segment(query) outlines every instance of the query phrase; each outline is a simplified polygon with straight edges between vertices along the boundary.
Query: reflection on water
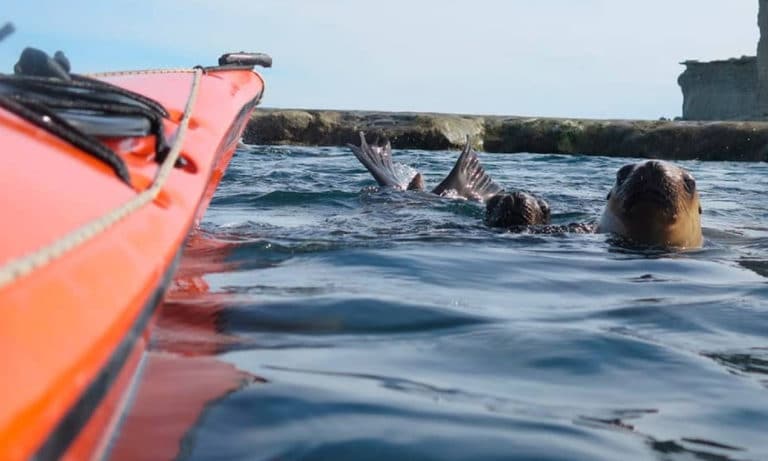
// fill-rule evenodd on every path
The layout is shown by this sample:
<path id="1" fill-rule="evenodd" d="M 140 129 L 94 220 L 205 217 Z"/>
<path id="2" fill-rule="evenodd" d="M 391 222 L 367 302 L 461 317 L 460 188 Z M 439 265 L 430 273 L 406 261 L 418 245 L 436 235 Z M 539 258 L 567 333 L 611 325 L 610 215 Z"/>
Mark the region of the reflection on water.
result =
<path id="1" fill-rule="evenodd" d="M 191 241 L 173 290 L 168 295 L 152 339 L 153 349 L 135 405 L 112 454 L 115 459 L 153 459 L 167 455 L 190 459 L 621 459 L 717 460 L 768 459 L 765 429 L 768 425 L 768 320 L 767 310 L 768 213 L 763 198 L 768 165 L 683 162 L 696 176 L 702 196 L 706 244 L 701 250 L 682 252 L 645 252 L 621 248 L 604 235 L 514 235 L 484 227 L 479 204 L 438 198 L 428 194 L 370 190 L 372 180 L 347 150 L 331 148 L 254 147 L 240 150 L 212 204 L 202 228 Z M 556 224 L 596 219 L 622 158 L 480 154 L 491 175 L 505 187 L 531 190 L 549 200 Z M 459 153 L 401 151 L 396 156 L 424 173 L 428 184 L 437 184 Z"/>

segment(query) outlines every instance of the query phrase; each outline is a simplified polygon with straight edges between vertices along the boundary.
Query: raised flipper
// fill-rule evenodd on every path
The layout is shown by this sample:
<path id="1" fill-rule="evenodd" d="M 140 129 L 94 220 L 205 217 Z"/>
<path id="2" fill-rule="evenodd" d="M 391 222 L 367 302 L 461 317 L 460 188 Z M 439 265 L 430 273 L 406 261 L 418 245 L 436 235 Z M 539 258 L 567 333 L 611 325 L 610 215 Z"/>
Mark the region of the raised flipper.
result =
<path id="1" fill-rule="evenodd" d="M 361 130 L 360 135 L 361 144 L 360 147 L 348 143 L 348 145 L 358 159 L 372 175 L 379 185 L 385 187 L 392 187 L 398 189 L 419 190 L 423 190 L 423 181 L 419 172 L 411 180 L 407 187 L 402 184 L 402 180 L 397 173 L 392 158 L 391 144 L 388 142 L 383 146 L 378 145 L 370 146 L 366 141 L 364 133 Z"/>
<path id="2" fill-rule="evenodd" d="M 504 190 L 499 185 L 495 183 L 485 171 L 480 163 L 476 153 L 472 150 L 469 136 L 467 136 L 466 144 L 459 158 L 450 173 L 432 192 L 439 195 L 443 195 L 453 190 L 457 195 L 474 200 L 485 201 Z"/>

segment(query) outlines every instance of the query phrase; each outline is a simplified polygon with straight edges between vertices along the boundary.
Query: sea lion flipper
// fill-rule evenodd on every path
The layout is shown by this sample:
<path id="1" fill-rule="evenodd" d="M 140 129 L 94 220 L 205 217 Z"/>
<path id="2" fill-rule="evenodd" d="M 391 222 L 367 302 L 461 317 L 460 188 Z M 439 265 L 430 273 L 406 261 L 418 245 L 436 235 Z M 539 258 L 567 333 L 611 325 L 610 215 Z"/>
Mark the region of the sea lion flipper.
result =
<path id="1" fill-rule="evenodd" d="M 455 165 L 449 174 L 432 192 L 439 195 L 442 195 L 449 191 L 454 191 L 459 195 L 468 199 L 472 199 L 484 201 L 497 194 L 503 191 L 502 187 L 493 181 L 481 165 L 476 153 L 471 147 L 470 137 L 467 135 L 465 146 Z"/>
<path id="2" fill-rule="evenodd" d="M 388 141 L 384 146 L 377 145 L 369 146 L 365 138 L 365 134 L 361 130 L 360 135 L 361 142 L 360 147 L 351 144 L 347 144 L 357 158 L 366 168 L 371 174 L 380 186 L 386 187 L 403 188 L 398 178 L 392 159 L 391 145 Z"/>

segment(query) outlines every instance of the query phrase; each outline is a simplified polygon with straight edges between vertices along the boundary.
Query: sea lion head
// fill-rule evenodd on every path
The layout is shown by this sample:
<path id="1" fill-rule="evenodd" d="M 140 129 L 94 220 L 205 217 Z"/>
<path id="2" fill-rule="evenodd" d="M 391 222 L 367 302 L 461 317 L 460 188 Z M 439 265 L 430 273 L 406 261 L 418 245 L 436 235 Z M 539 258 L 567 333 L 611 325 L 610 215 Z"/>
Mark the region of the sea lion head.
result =
<path id="1" fill-rule="evenodd" d="M 551 212 L 548 203 L 544 200 L 524 192 L 517 191 L 512 193 L 499 193 L 490 198 L 486 203 L 486 210 L 485 223 L 492 227 L 511 228 L 509 227 L 543 224 L 547 224 L 550 222 Z"/>
<path id="2" fill-rule="evenodd" d="M 702 238 L 700 217 L 701 213 L 700 199 L 693 176 L 684 169 L 666 162 L 652 160 L 644 162 L 626 165 L 618 170 L 614 185 L 607 197 L 608 201 L 598 227 L 599 232 L 613 233 L 632 242 L 644 245 L 688 248 L 701 246 Z"/>

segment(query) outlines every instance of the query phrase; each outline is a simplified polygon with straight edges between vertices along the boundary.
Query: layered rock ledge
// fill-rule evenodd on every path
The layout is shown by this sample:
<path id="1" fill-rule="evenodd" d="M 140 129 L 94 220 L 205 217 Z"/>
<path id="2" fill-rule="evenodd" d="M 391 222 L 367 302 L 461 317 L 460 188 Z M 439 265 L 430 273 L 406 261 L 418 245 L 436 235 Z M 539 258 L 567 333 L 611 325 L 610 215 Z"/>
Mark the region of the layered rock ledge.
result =
<path id="1" fill-rule="evenodd" d="M 358 131 L 365 131 L 371 139 L 376 136 L 388 136 L 394 148 L 432 150 L 455 149 L 463 146 L 465 135 L 470 135 L 476 148 L 489 152 L 516 153 L 520 152 L 642 157 L 675 160 L 697 159 L 704 160 L 768 161 L 768 123 L 744 121 L 687 121 L 605 120 L 462 115 L 425 113 L 401 113 L 349 111 L 258 109 L 244 132 L 244 142 L 252 144 L 288 144 L 322 146 L 339 146 L 358 142 Z"/>

